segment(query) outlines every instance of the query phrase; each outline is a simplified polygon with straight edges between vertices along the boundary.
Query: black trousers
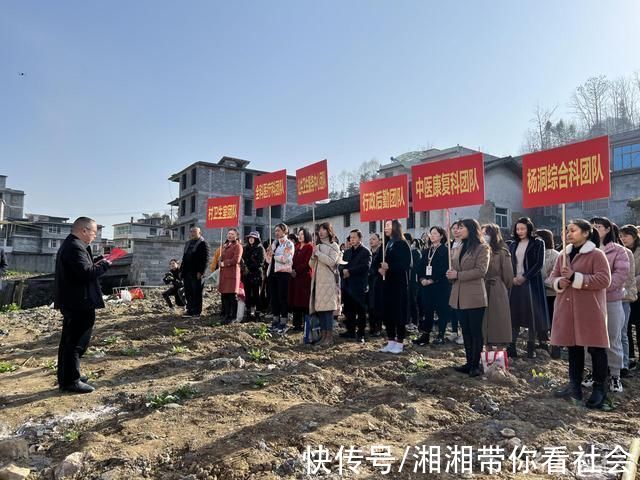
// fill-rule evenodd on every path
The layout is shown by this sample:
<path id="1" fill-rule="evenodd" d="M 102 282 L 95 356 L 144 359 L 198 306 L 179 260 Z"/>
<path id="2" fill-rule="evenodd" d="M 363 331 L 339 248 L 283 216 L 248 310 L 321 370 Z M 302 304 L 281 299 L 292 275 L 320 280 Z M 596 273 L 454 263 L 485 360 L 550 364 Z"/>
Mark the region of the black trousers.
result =
<path id="1" fill-rule="evenodd" d="M 629 347 L 629 358 L 635 358 L 635 348 L 637 348 L 640 355 L 640 300 L 639 300 L 630 304 L 630 316 L 628 324 L 628 329 L 627 331 Z M 633 328 L 635 325 L 635 344 L 634 346 L 633 332 Z"/>
<path id="2" fill-rule="evenodd" d="M 592 356 L 593 379 L 595 383 L 605 383 L 608 375 L 608 358 L 605 348 L 595 347 L 588 347 L 587 350 Z M 568 359 L 569 363 L 569 378 L 572 383 L 578 383 L 582 382 L 584 369 L 585 355 L 583 346 L 572 346 L 567 348 L 569 355 Z"/>
<path id="3" fill-rule="evenodd" d="M 184 306 L 185 304 L 183 296 L 183 293 L 179 287 L 173 286 L 168 289 L 161 294 L 169 306 L 169 308 L 173 308 L 173 303 L 172 305 L 171 297 L 175 297 L 175 302 L 177 306 Z"/>
<path id="4" fill-rule="evenodd" d="M 481 354 L 483 346 L 483 342 L 482 325 L 485 307 L 470 309 L 457 309 L 456 313 L 462 329 L 467 365 L 473 368 L 479 368 Z"/>
<path id="5" fill-rule="evenodd" d="M 410 279 L 409 283 L 408 300 L 408 323 L 413 323 L 414 325 L 418 325 L 419 319 L 418 287 L 418 283 Z"/>
<path id="6" fill-rule="evenodd" d="M 275 272 L 269 277 L 271 286 L 270 296 L 271 294 L 271 313 L 277 317 L 287 317 L 289 312 L 288 303 L 288 283 L 291 276 L 290 273 L 284 272 Z"/>
<path id="7" fill-rule="evenodd" d="M 429 333 L 432 331 L 434 324 L 434 314 L 437 313 L 438 319 L 438 331 L 440 337 L 444 337 L 446 326 L 451 315 L 451 309 L 448 303 L 449 299 L 449 293 L 448 289 L 440 289 L 429 286 L 425 287 L 421 286 L 417 296 L 420 303 L 420 316 L 419 327 L 422 332 Z"/>
<path id="8" fill-rule="evenodd" d="M 261 279 L 254 279 L 250 280 L 248 279 L 242 283 L 244 283 L 245 293 L 245 304 L 248 311 L 249 311 L 254 307 L 258 307 L 260 304 L 260 295 Z"/>
<path id="9" fill-rule="evenodd" d="M 366 326 L 366 311 L 364 294 L 362 299 L 353 298 L 355 297 L 347 291 L 343 290 L 344 311 L 346 319 L 345 324 L 348 332 L 352 334 L 358 332 L 359 335 L 364 335 Z"/>
<path id="10" fill-rule="evenodd" d="M 232 320 L 236 318 L 237 314 L 237 309 L 238 305 L 236 293 L 225 293 L 221 294 L 222 306 L 222 315 L 225 320 Z"/>
<path id="11" fill-rule="evenodd" d="M 406 293 L 402 296 L 402 290 L 397 290 L 398 298 L 394 301 L 385 301 L 384 306 L 384 320 L 387 336 L 390 341 L 403 342 L 406 336 L 407 311 L 408 303 Z M 389 277 L 385 281 L 390 282 Z M 407 292 L 406 288 L 403 292 Z"/>
<path id="12" fill-rule="evenodd" d="M 183 280 L 187 305 L 187 313 L 194 315 L 200 315 L 202 311 L 203 285 L 200 279 L 198 279 L 196 273 L 188 273 L 183 275 Z"/>
<path id="13" fill-rule="evenodd" d="M 60 387 L 67 387 L 80 379 L 80 360 L 88 348 L 95 320 L 95 309 L 79 310 L 62 309 L 63 319 L 63 325 L 58 354 L 58 362 L 57 373 L 58 383 Z"/>

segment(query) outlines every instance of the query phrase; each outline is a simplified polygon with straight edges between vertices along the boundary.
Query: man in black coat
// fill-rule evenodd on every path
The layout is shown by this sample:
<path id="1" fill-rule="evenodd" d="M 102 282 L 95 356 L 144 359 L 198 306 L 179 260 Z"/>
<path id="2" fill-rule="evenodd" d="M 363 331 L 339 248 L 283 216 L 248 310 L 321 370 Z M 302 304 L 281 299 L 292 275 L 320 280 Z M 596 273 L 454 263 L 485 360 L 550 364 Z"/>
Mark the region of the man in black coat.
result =
<path id="1" fill-rule="evenodd" d="M 98 278 L 110 268 L 110 262 L 104 259 L 94 260 L 89 246 L 97 234 L 97 223 L 88 217 L 79 217 L 73 224 L 71 233 L 63 242 L 57 253 L 55 273 L 55 297 L 54 306 L 61 311 L 63 318 L 62 334 L 59 347 L 57 373 L 59 388 L 63 391 L 78 393 L 90 393 L 95 389 L 86 382 L 87 378 L 80 375 L 80 359 L 87 350 L 95 321 L 95 308 L 105 308 Z"/>
<path id="2" fill-rule="evenodd" d="M 177 306 L 181 307 L 185 305 L 184 298 L 184 291 L 180 268 L 176 259 L 171 259 L 169 263 L 170 271 L 163 277 L 163 282 L 171 287 L 164 291 L 162 295 L 170 309 L 174 307 L 170 297 L 174 297 Z"/>
<path id="3" fill-rule="evenodd" d="M 348 262 L 341 270 L 341 275 L 343 280 L 344 304 L 347 331 L 342 336 L 348 338 L 354 338 L 360 342 L 365 342 L 366 312 L 367 302 L 368 274 L 372 259 L 371 252 L 362 243 L 362 231 L 355 229 L 350 232 L 350 244 L 349 255 L 344 254 L 344 259 L 348 258 Z"/>
<path id="4" fill-rule="evenodd" d="M 8 268 L 8 264 L 4 250 L 0 248 L 0 291 L 2 288 L 2 279 L 5 275 Z"/>
<path id="5" fill-rule="evenodd" d="M 199 227 L 192 227 L 190 230 L 190 239 L 186 243 L 181 264 L 182 276 L 187 304 L 187 310 L 184 317 L 200 317 L 202 310 L 202 300 L 203 286 L 202 279 L 209 263 L 210 253 L 209 245 L 203 238 Z"/>

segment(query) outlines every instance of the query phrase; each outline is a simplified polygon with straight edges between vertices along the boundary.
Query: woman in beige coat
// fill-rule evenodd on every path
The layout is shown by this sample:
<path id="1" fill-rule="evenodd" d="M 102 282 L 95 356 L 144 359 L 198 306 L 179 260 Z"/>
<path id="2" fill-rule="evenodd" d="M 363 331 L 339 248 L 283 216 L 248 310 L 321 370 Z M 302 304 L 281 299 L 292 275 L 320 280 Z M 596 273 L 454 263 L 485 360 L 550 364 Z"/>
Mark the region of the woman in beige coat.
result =
<path id="1" fill-rule="evenodd" d="M 321 334 L 319 345 L 328 346 L 333 343 L 333 313 L 338 307 L 338 300 L 335 276 L 336 271 L 341 255 L 339 246 L 334 240 L 335 236 L 332 225 L 327 222 L 320 224 L 318 231 L 318 239 L 309 263 L 313 272 L 312 278 L 309 310 L 310 314 L 317 314 L 320 320 Z"/>
<path id="2" fill-rule="evenodd" d="M 511 343 L 512 331 L 509 297 L 509 290 L 513 283 L 513 276 L 510 252 L 503 239 L 498 224 L 487 224 L 482 227 L 485 242 L 490 245 L 491 251 L 489 265 L 485 279 L 488 300 L 488 304 L 483 321 L 483 333 L 484 343 L 489 350 L 493 346 L 502 346 Z"/>

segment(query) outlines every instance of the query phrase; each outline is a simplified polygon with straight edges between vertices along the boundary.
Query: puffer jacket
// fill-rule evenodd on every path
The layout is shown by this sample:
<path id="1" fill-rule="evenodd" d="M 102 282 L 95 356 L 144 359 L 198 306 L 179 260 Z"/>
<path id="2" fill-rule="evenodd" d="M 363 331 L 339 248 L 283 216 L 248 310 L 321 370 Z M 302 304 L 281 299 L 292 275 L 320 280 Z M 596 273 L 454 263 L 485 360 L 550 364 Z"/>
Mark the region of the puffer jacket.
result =
<path id="1" fill-rule="evenodd" d="M 624 247 L 614 242 L 611 242 L 606 245 L 599 247 L 606 255 L 610 267 L 611 275 L 611 282 L 606 291 L 607 302 L 620 301 L 625 297 L 623 291 L 625 282 L 630 269 L 630 263 Z"/>
<path id="2" fill-rule="evenodd" d="M 625 251 L 629 259 L 630 267 L 628 275 L 623 288 L 624 297 L 623 302 L 634 302 L 638 299 L 638 295 L 636 279 L 636 270 L 634 258 L 634 254 L 629 249 L 625 248 Z"/>

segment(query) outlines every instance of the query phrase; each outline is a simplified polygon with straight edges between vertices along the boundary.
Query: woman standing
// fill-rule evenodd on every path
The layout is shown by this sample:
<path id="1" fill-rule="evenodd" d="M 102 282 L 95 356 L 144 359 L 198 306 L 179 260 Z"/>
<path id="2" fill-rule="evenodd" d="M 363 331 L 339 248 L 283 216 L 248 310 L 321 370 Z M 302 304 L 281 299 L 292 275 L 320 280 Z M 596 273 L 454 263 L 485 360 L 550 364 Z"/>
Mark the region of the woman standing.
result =
<path id="1" fill-rule="evenodd" d="M 383 276 L 383 294 L 385 299 L 383 312 L 388 340 L 388 344 L 379 351 L 396 354 L 403 352 L 403 344 L 406 333 L 407 312 L 408 308 L 409 271 L 412 259 L 410 248 L 404 237 L 401 223 L 397 220 L 385 221 L 384 233 L 388 239 L 385 246 L 385 257 L 378 272 Z"/>
<path id="2" fill-rule="evenodd" d="M 246 306 L 251 320 L 257 320 L 258 315 L 257 310 L 260 304 L 260 300 L 263 277 L 263 266 L 265 259 L 265 251 L 260 242 L 260 235 L 258 231 L 253 231 L 246 237 L 246 245 L 243 251 L 243 260 L 245 269 L 242 278 L 245 292 Z"/>
<path id="3" fill-rule="evenodd" d="M 337 266 L 341 256 L 340 247 L 334 240 L 335 236 L 332 225 L 326 221 L 319 226 L 317 234 L 317 243 L 311 256 L 310 265 L 312 271 L 311 292 L 309 303 L 309 313 L 317 314 L 320 320 L 321 336 L 318 345 L 329 346 L 333 344 L 333 313 L 338 307 L 338 291 L 336 287 L 336 276 Z"/>
<path id="4" fill-rule="evenodd" d="M 230 323 L 236 319 L 237 309 L 237 294 L 239 291 L 241 271 L 240 270 L 240 261 L 243 255 L 243 248 L 238 239 L 239 233 L 234 227 L 227 232 L 227 240 L 222 247 L 220 258 L 220 282 L 218 288 L 222 298 L 222 310 L 223 318 L 222 323 L 226 324 Z"/>
<path id="5" fill-rule="evenodd" d="M 569 354 L 569 384 L 564 388 L 555 392 L 555 396 L 572 398 L 580 402 L 583 398 L 582 387 L 586 347 L 591 356 L 593 367 L 594 388 L 591 396 L 586 403 L 587 408 L 601 408 L 606 398 L 606 380 L 608 367 L 607 350 L 609 343 L 607 328 L 606 291 L 611 281 L 611 274 L 606 255 L 596 247 L 600 242 L 598 233 L 588 221 L 580 219 L 570 221 L 567 228 L 566 266 L 563 267 L 563 258 L 558 258 L 551 275 L 551 281 L 557 293 L 551 337 L 552 345 L 567 346 Z"/>
<path id="6" fill-rule="evenodd" d="M 288 233 L 288 229 L 287 225 L 283 223 L 278 223 L 274 230 L 276 239 L 271 246 L 272 258 L 267 272 L 267 276 L 271 286 L 270 294 L 271 298 L 271 313 L 274 318 L 272 327 L 280 332 L 286 331 L 287 326 L 289 309 L 288 302 L 288 285 L 293 261 L 294 245 L 287 237 Z"/>
<path id="7" fill-rule="evenodd" d="M 420 313 L 419 326 L 422 333 L 418 339 L 413 341 L 414 344 L 422 346 L 428 344 L 430 340 L 430 334 L 433 328 L 435 312 L 438 317 L 438 334 L 433 343 L 443 345 L 446 327 L 450 317 L 450 308 L 448 304 L 451 289 L 451 285 L 446 275 L 449 266 L 446 231 L 441 227 L 435 226 L 430 229 L 428 247 L 422 253 L 421 259 L 416 269 L 419 284 L 418 299 L 420 306 Z"/>
<path id="8" fill-rule="evenodd" d="M 456 310 L 451 310 L 451 329 L 452 333 L 446 338 L 450 341 L 460 345 L 464 343 L 462 335 L 459 335 L 459 323 Z M 459 228 L 460 221 L 455 221 L 451 226 L 451 257 L 455 256 L 461 247 L 463 245 L 460 237 Z"/>
<path id="9" fill-rule="evenodd" d="M 483 320 L 483 332 L 484 344 L 489 348 L 496 346 L 502 347 L 511 343 L 512 335 L 512 327 L 509 303 L 509 290 L 512 286 L 513 278 L 511 256 L 501 234 L 499 226 L 495 224 L 487 224 L 482 227 L 485 242 L 490 246 L 491 251 L 488 269 L 485 278 L 485 283 L 487 292 L 488 304 Z"/>
<path id="10" fill-rule="evenodd" d="M 372 233 L 369 240 L 369 243 L 372 254 L 372 260 L 368 275 L 368 294 L 367 298 L 370 335 L 373 337 L 380 337 L 382 328 L 382 314 L 384 306 L 382 285 L 383 279 L 379 271 L 382 261 L 381 237 L 376 233 Z"/>
<path id="11" fill-rule="evenodd" d="M 313 253 L 313 246 L 311 243 L 311 235 L 307 229 L 303 228 L 297 232 L 297 242 L 293 258 L 291 277 L 289 281 L 289 290 L 288 299 L 290 308 L 293 312 L 293 329 L 297 331 L 302 331 L 304 323 L 304 318 L 309 312 L 309 302 L 311 287 L 311 269 L 309 262 Z"/>
<path id="12" fill-rule="evenodd" d="M 463 219 L 458 224 L 459 235 L 462 243 L 452 259 L 452 268 L 447 271 L 447 278 L 453 282 L 449 303 L 452 309 L 457 313 L 459 321 L 462 327 L 464 345 L 466 357 L 466 364 L 454 368 L 461 373 L 466 373 L 472 378 L 480 375 L 480 358 L 483 345 L 483 338 L 482 327 L 484 314 L 487 304 L 487 295 L 484 278 L 488 270 L 490 251 L 482 236 L 478 222 L 473 219 Z"/>
<path id="13" fill-rule="evenodd" d="M 610 391 L 615 392 L 623 392 L 623 387 L 620 380 L 620 372 L 623 367 L 623 360 L 624 356 L 621 337 L 625 319 L 622 303 L 624 296 L 624 285 L 628 275 L 630 267 L 629 260 L 623 246 L 617 243 L 613 224 L 607 217 L 594 217 L 590 221 L 594 229 L 598 232 L 600 239 L 600 249 L 604 252 L 610 266 L 611 278 L 610 284 L 606 291 L 607 328 L 609 340 L 609 347 L 607 351 L 608 363 L 610 374 Z M 594 382 L 589 373 L 583 382 L 583 386 L 590 386 Z"/>
<path id="14" fill-rule="evenodd" d="M 630 310 L 627 331 L 629 351 L 628 356 L 629 362 L 626 368 L 632 369 L 636 366 L 635 353 L 636 347 L 640 353 L 640 299 L 630 303 Z M 633 225 L 625 225 L 620 230 L 620 237 L 624 246 L 632 252 L 634 261 L 635 273 L 636 287 L 640 286 L 640 238 L 637 228 Z M 633 326 L 636 326 L 636 342 L 634 346 L 633 331 Z"/>
<path id="15" fill-rule="evenodd" d="M 541 239 L 542 239 L 545 245 L 544 262 L 542 270 L 542 275 L 545 286 L 547 305 L 551 327 L 552 329 L 552 323 L 554 308 L 554 304 L 556 297 L 556 293 L 550 281 L 550 275 L 560 254 L 554 247 L 554 241 L 553 234 L 550 230 L 542 229 L 536 230 L 536 236 Z M 554 359 L 559 359 L 561 355 L 561 348 L 557 346 L 552 346 L 550 356 Z"/>
<path id="16" fill-rule="evenodd" d="M 522 217 L 514 224 L 512 237 L 513 242 L 510 246 L 510 251 L 514 276 L 512 288 L 510 294 L 510 306 L 513 329 L 513 337 L 508 352 L 513 358 L 517 357 L 516 343 L 521 327 L 528 328 L 527 358 L 536 358 L 535 343 L 537 337 L 540 343 L 540 348 L 546 348 L 548 339 L 549 321 L 546 297 L 542 276 L 545 246 L 542 240 L 533 236 L 534 226 L 531 220 L 526 217 Z"/>

